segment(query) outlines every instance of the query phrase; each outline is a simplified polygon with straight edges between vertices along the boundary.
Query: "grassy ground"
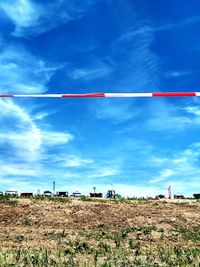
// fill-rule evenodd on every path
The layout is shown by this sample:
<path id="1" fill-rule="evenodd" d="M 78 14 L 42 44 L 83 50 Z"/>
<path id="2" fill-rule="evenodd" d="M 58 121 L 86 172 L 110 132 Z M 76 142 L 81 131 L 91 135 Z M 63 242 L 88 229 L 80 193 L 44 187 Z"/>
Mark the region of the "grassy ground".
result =
<path id="1" fill-rule="evenodd" d="M 89 200 L 73 200 L 66 198 L 45 199 L 41 198 L 25 199 L 14 199 L 0 198 L 0 266 L 99 266 L 103 267 L 114 266 L 200 266 L 200 202 L 192 202 L 140 201 L 123 200 L 119 201 L 97 200 L 93 201 Z"/>

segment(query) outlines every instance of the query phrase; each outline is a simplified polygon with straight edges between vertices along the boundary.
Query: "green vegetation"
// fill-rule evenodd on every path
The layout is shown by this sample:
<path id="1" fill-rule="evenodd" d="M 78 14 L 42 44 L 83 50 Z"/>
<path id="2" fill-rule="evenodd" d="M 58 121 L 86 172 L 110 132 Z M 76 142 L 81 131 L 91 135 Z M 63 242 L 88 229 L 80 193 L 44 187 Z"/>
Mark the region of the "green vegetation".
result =
<path id="1" fill-rule="evenodd" d="M 16 201 L 18 200 L 11 198 L 13 197 L 4 196 L 0 196 L 0 203 L 8 204 L 8 205 L 12 206 L 16 206 L 18 202 Z"/>
<path id="2" fill-rule="evenodd" d="M 53 249 L 46 249 L 42 247 L 29 249 L 0 249 L 0 266 L 4 267 L 13 266 L 19 267 L 26 266 L 42 267 L 43 266 L 75 266 L 81 266 L 88 267 L 96 266 L 100 267 L 111 266 L 118 266 L 122 267 L 127 266 L 167 266 L 198 266 L 200 259 L 200 249 L 192 247 L 186 248 L 181 248 L 177 246 L 171 247 L 166 247 L 157 245 L 153 248 L 148 248 L 144 250 L 142 243 L 132 241 L 134 240 L 129 239 L 129 248 L 122 245 L 115 247 L 103 241 L 98 242 L 94 248 L 89 242 L 83 241 L 66 242 L 65 247 L 52 250 Z"/>

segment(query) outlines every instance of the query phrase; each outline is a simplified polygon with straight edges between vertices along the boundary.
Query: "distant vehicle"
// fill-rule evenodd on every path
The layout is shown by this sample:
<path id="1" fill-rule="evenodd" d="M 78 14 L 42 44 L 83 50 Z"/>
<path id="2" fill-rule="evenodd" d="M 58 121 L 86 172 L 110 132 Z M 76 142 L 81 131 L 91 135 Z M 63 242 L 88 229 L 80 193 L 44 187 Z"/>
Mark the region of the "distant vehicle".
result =
<path id="1" fill-rule="evenodd" d="M 160 194 L 158 195 L 157 195 L 153 198 L 156 200 L 164 199 L 165 197 L 165 195 Z"/>
<path id="2" fill-rule="evenodd" d="M 101 193 L 90 193 L 90 197 L 93 198 L 102 198 L 103 196 L 103 194 Z"/>
<path id="3" fill-rule="evenodd" d="M 20 195 L 20 197 L 26 198 L 33 197 L 33 193 L 29 192 L 22 192 Z"/>
<path id="4" fill-rule="evenodd" d="M 57 192 L 56 195 L 58 197 L 68 197 L 68 192 L 63 191 L 61 192 Z"/>
<path id="5" fill-rule="evenodd" d="M 157 196 L 161 199 L 165 198 L 165 195 L 160 194 Z"/>
<path id="6" fill-rule="evenodd" d="M 107 195 L 106 193 L 106 198 L 115 198 L 113 199 L 118 198 L 122 198 L 122 196 L 118 194 L 116 194 L 115 190 L 108 190 Z"/>
<path id="7" fill-rule="evenodd" d="M 5 191 L 5 196 L 16 197 L 18 197 L 18 191 L 14 189 L 9 189 Z"/>
<path id="8" fill-rule="evenodd" d="M 184 199 L 186 198 L 182 195 L 174 195 L 174 199 Z"/>
<path id="9" fill-rule="evenodd" d="M 108 190 L 106 196 L 106 198 L 115 198 L 116 197 L 115 190 Z"/>
<path id="10" fill-rule="evenodd" d="M 77 191 L 75 192 L 73 192 L 71 196 L 74 197 L 82 197 L 81 193 Z"/>
<path id="11" fill-rule="evenodd" d="M 52 192 L 47 190 L 48 191 L 44 191 L 43 196 L 46 197 L 51 197 L 52 196 Z"/>
<path id="12" fill-rule="evenodd" d="M 200 199 L 200 193 L 196 194 L 193 194 L 193 197 L 196 199 Z"/>

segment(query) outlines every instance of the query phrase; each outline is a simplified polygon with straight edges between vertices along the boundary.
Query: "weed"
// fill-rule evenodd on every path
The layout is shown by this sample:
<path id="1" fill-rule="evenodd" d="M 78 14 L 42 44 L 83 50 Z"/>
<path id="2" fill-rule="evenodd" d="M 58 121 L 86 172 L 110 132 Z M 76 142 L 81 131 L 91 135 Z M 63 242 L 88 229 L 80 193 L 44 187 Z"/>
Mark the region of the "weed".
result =
<path id="1" fill-rule="evenodd" d="M 25 218 L 22 222 L 23 225 L 27 226 L 31 226 L 35 223 L 34 222 L 31 218 Z"/>
<path id="2" fill-rule="evenodd" d="M 18 242 L 20 243 L 21 242 L 25 240 L 25 237 L 22 235 L 17 235 L 15 238 L 15 242 L 19 243 Z"/>
<path id="3" fill-rule="evenodd" d="M 198 228 L 189 229 L 182 227 L 177 227 L 173 229 L 172 230 L 173 233 L 172 237 L 174 237 L 174 235 L 177 239 L 178 235 L 181 235 L 184 240 L 190 240 L 194 242 L 200 241 L 200 229 Z"/>
<path id="4" fill-rule="evenodd" d="M 109 244 L 102 242 L 101 241 L 98 245 L 98 254 L 102 255 L 100 254 L 106 255 L 107 253 L 111 253 L 112 251 L 111 246 Z"/>
<path id="5" fill-rule="evenodd" d="M 55 230 L 50 232 L 45 232 L 45 234 L 44 234 L 46 238 L 55 240 L 65 238 L 67 236 L 67 232 L 66 234 L 65 230 L 58 232 L 60 231 L 56 232 Z"/>
<path id="6" fill-rule="evenodd" d="M 7 204 L 11 206 L 17 206 L 18 202 L 17 200 L 7 196 L 0 196 L 0 203 Z"/>
<path id="7" fill-rule="evenodd" d="M 146 227 L 145 227 L 141 230 L 143 231 L 144 235 L 148 235 L 151 234 L 152 231 L 156 231 L 157 229 L 155 225 L 151 225 Z"/>

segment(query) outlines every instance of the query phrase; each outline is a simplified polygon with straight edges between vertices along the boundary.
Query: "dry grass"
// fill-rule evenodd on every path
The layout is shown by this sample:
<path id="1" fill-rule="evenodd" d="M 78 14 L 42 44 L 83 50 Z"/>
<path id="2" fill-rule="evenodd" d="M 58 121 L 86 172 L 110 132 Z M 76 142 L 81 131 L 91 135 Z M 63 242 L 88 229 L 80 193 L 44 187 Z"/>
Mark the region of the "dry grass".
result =
<path id="1" fill-rule="evenodd" d="M 200 258 L 200 202 L 181 202 L 129 201 L 83 201 L 75 199 L 56 200 L 34 199 L 16 199 L 11 205 L 10 200 L 5 200 L 0 202 L 0 240 L 1 244 L 0 255 L 0 266 L 105 266 L 199 266 Z"/>

